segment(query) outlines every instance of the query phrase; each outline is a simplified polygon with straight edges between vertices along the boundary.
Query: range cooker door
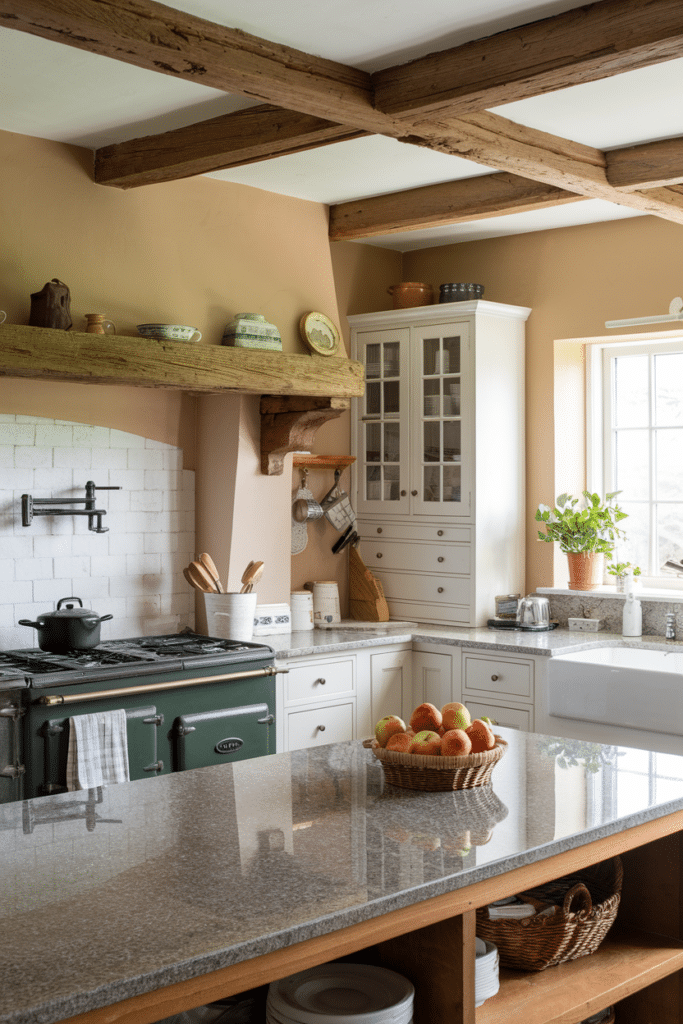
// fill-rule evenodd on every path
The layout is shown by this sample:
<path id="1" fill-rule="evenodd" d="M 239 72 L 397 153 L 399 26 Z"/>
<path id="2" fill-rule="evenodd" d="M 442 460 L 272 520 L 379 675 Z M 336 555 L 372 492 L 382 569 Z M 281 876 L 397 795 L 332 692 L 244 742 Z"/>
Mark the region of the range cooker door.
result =
<path id="1" fill-rule="evenodd" d="M 35 754 L 29 761 L 32 770 L 27 767 L 25 797 L 31 797 L 66 792 L 66 771 L 69 735 L 69 716 L 54 718 L 47 717 L 51 710 L 46 710 L 45 717 L 32 732 L 30 739 Z M 126 710 L 128 754 L 130 779 L 134 780 L 153 776 L 163 770 L 163 764 L 157 759 L 157 735 L 159 726 L 163 723 L 163 716 L 159 715 L 154 705 Z"/>
<path id="2" fill-rule="evenodd" d="M 274 720 L 267 703 L 182 715 L 176 720 L 176 762 L 179 771 L 210 765 L 236 761 L 264 755 L 275 749 L 270 739 Z"/>

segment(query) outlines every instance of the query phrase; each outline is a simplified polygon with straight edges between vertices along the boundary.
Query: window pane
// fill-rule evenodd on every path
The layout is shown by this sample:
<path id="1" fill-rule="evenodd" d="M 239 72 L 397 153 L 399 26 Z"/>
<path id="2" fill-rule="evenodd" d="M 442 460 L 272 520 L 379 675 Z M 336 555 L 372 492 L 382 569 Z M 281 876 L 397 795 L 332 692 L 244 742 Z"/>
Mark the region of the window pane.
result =
<path id="1" fill-rule="evenodd" d="M 626 533 L 626 538 L 615 547 L 614 557 L 615 561 L 629 562 L 640 567 L 645 574 L 650 570 L 657 574 L 658 568 L 650 569 L 649 563 L 650 559 L 649 548 L 650 526 L 649 505 L 644 503 L 637 503 L 619 502 L 622 508 L 629 518 L 624 520 L 620 524 Z"/>
<path id="2" fill-rule="evenodd" d="M 399 342 L 388 342 L 383 345 L 384 363 L 384 377 L 399 377 Z"/>
<path id="3" fill-rule="evenodd" d="M 383 499 L 386 501 L 399 500 L 400 495 L 399 470 L 398 466 L 393 465 L 385 467 L 384 474 L 384 490 Z"/>
<path id="4" fill-rule="evenodd" d="M 672 353 L 655 355 L 655 423 L 660 426 L 668 426 L 683 425 L 683 353 Z"/>
<path id="5" fill-rule="evenodd" d="M 656 431 L 655 439 L 656 445 L 656 499 L 661 500 L 683 500 L 683 428 L 679 429 L 660 429 Z"/>
<path id="6" fill-rule="evenodd" d="M 447 337 L 443 339 L 443 344 L 444 352 L 448 355 L 444 357 L 444 365 L 443 372 L 456 373 L 460 373 L 460 337 Z M 446 362 L 448 367 L 446 370 Z"/>
<path id="7" fill-rule="evenodd" d="M 459 461 L 461 456 L 461 426 L 460 421 L 445 421 L 443 425 L 444 439 L 444 443 L 443 457 L 445 462 L 455 461 Z"/>
<path id="8" fill-rule="evenodd" d="M 369 344 L 366 348 L 366 353 L 365 357 L 366 361 L 365 366 L 366 378 L 377 378 L 380 374 L 380 348 L 379 344 Z"/>
<path id="9" fill-rule="evenodd" d="M 423 373 L 426 375 L 432 375 L 440 371 L 437 366 L 437 354 L 440 350 L 440 342 L 438 338 L 428 338 L 423 340 Z"/>
<path id="10" fill-rule="evenodd" d="M 384 413 L 386 416 L 393 415 L 398 415 L 399 411 L 399 381 L 392 381 L 390 382 L 385 382 L 383 386 L 384 390 Z"/>
<path id="11" fill-rule="evenodd" d="M 679 562 L 683 557 L 683 503 L 664 505 L 657 506 L 657 545 L 659 565 L 654 571 L 659 573 L 659 569 L 667 559 L 671 558 Z"/>
<path id="12" fill-rule="evenodd" d="M 380 384 L 376 383 L 366 384 L 365 404 L 367 415 L 379 415 L 380 411 Z"/>
<path id="13" fill-rule="evenodd" d="M 614 359 L 614 381 L 615 397 L 614 422 L 616 427 L 628 427 L 647 426 L 649 417 L 648 386 L 648 355 L 637 355 L 635 356 L 621 356 Z"/>
<path id="14" fill-rule="evenodd" d="M 650 494 L 649 481 L 649 434 L 647 430 L 615 431 L 614 449 L 615 490 L 621 491 L 619 498 L 621 504 L 628 500 L 648 499 Z"/>
<path id="15" fill-rule="evenodd" d="M 428 462 L 434 462 L 439 461 L 441 456 L 440 445 L 440 424 L 437 420 L 433 422 L 426 422 L 424 425 L 424 446 L 423 461 Z"/>
<path id="16" fill-rule="evenodd" d="M 459 502 L 461 499 L 461 470 L 459 465 L 457 466 L 450 465 L 443 468 L 443 487 L 444 493 L 442 498 L 446 501 L 452 501 Z"/>
<path id="17" fill-rule="evenodd" d="M 366 424 L 366 445 L 365 458 L 366 462 L 378 462 L 380 459 L 380 449 L 381 427 L 379 423 Z"/>
<path id="18" fill-rule="evenodd" d="M 436 466 L 430 467 L 424 466 L 424 501 L 430 501 L 437 502 L 441 500 L 440 483 L 440 467 Z"/>
<path id="19" fill-rule="evenodd" d="M 397 422 L 390 422 L 384 424 L 384 462 L 399 462 L 400 438 L 400 424 Z"/>
<path id="20" fill-rule="evenodd" d="M 446 378 L 443 382 L 444 410 L 444 415 L 460 415 L 460 381 L 455 378 Z"/>

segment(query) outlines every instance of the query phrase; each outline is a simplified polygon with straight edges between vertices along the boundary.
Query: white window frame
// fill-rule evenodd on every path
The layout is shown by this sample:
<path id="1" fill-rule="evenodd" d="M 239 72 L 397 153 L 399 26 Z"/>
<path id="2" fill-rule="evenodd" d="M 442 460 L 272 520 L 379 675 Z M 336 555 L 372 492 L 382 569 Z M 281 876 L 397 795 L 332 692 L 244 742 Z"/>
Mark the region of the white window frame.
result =
<path id="1" fill-rule="evenodd" d="M 606 342 L 586 344 L 586 468 L 587 486 L 590 491 L 602 494 L 613 489 L 606 481 L 606 468 L 609 464 L 611 440 L 605 437 L 604 422 L 605 403 L 610 401 L 609 380 L 604 368 L 606 357 L 624 354 L 649 354 L 683 351 L 683 334 L 662 340 L 661 335 L 649 341 L 641 336 L 634 340 L 622 339 Z M 669 590 L 683 593 L 683 578 L 672 575 L 643 576 L 639 577 L 642 587 L 648 590 Z M 606 577 L 606 582 L 611 582 L 611 577 Z"/>

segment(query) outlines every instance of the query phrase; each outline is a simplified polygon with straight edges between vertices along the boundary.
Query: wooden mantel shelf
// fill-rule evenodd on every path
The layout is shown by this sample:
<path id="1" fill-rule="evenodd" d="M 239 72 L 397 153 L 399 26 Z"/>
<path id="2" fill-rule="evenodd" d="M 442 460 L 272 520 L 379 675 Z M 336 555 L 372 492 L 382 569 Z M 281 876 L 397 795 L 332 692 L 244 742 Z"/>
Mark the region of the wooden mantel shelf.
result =
<path id="1" fill-rule="evenodd" d="M 147 338 L 93 334 L 19 325 L 5 324 L 0 327 L 0 376 L 20 377 L 86 383 L 150 387 L 207 393 L 239 393 L 348 398 L 363 395 L 364 379 L 362 364 L 345 358 L 276 352 L 197 343 L 170 342 Z"/>
<path id="2" fill-rule="evenodd" d="M 350 399 L 364 394 L 364 371 L 361 363 L 344 358 L 288 353 L 112 335 L 100 335 L 4 323 L 0 328 L 0 376 L 95 384 L 160 388 L 207 394 L 237 393 L 263 396 L 261 404 L 262 432 L 261 451 L 263 472 L 270 474 L 282 474 L 284 454 L 302 447 L 302 432 L 295 427 L 299 421 L 304 424 L 305 442 L 310 444 L 311 436 L 320 425 L 350 407 Z"/>

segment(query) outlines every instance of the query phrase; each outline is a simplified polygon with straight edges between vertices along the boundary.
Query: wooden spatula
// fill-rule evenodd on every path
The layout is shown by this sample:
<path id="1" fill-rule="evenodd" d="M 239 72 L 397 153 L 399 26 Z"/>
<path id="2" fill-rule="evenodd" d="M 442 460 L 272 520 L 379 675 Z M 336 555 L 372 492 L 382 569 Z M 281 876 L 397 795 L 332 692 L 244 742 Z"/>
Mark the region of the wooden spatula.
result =
<path id="1" fill-rule="evenodd" d="M 204 592 L 208 592 L 204 584 L 192 571 L 191 567 L 189 566 L 183 569 L 184 576 L 188 583 L 195 589 Z"/>
<path id="2" fill-rule="evenodd" d="M 199 555 L 199 561 L 205 568 L 213 579 L 215 586 L 219 593 L 226 593 L 220 580 L 217 568 L 212 558 L 208 553 L 204 552 Z"/>
<path id="3" fill-rule="evenodd" d="M 251 562 L 245 571 L 242 577 L 242 581 L 243 585 L 239 593 L 247 593 L 252 591 L 254 586 L 262 576 L 264 569 L 264 561 L 258 561 L 256 562 Z"/>
<path id="4" fill-rule="evenodd" d="M 210 593 L 217 593 L 218 591 L 213 578 L 202 564 L 196 561 L 192 561 L 187 568 L 192 581 L 196 584 L 198 588 Z"/>

